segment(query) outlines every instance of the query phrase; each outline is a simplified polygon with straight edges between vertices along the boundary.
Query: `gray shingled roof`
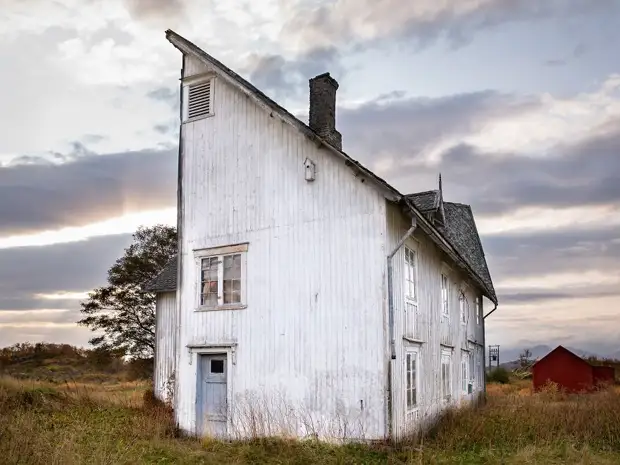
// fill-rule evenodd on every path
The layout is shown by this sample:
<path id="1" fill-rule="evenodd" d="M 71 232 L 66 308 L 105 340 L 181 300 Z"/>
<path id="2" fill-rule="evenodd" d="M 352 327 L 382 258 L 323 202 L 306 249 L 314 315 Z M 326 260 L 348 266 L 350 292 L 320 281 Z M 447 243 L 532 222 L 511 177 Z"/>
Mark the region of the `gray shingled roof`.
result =
<path id="1" fill-rule="evenodd" d="M 497 299 L 492 281 L 471 208 L 469 205 L 444 201 L 445 225 L 434 225 L 450 243 L 484 283 L 492 297 Z M 425 213 L 435 211 L 439 208 L 440 194 L 439 190 L 433 190 L 406 195 L 406 198 L 413 202 L 418 209 Z"/>
<path id="2" fill-rule="evenodd" d="M 487 287 L 490 294 L 495 302 L 497 298 L 484 253 L 471 208 L 469 205 L 444 201 L 445 222 L 444 226 L 438 225 L 437 227 L 440 231 L 453 246 L 459 254 L 465 260 Z"/>
<path id="3" fill-rule="evenodd" d="M 422 212 L 425 213 L 429 211 L 439 209 L 439 198 L 440 198 L 438 190 L 431 190 L 407 195 L 406 198 L 412 201 L 416 208 Z"/>
<path id="4" fill-rule="evenodd" d="M 159 274 L 145 285 L 144 290 L 152 292 L 163 292 L 176 291 L 177 285 L 177 257 L 175 256 L 167 263 Z"/>

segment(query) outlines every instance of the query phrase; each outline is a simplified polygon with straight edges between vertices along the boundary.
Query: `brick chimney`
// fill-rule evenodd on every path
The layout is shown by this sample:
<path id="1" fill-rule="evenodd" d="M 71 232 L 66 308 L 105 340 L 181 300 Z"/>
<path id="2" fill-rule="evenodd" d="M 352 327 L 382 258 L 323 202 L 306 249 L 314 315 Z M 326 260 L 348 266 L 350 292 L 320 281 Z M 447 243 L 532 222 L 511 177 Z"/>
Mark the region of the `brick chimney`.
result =
<path id="1" fill-rule="evenodd" d="M 335 127 L 336 93 L 339 86 L 336 80 L 331 77 L 329 73 L 324 73 L 309 80 L 310 94 L 309 123 L 310 128 L 318 134 L 322 138 L 337 148 L 342 150 L 342 137 Z"/>

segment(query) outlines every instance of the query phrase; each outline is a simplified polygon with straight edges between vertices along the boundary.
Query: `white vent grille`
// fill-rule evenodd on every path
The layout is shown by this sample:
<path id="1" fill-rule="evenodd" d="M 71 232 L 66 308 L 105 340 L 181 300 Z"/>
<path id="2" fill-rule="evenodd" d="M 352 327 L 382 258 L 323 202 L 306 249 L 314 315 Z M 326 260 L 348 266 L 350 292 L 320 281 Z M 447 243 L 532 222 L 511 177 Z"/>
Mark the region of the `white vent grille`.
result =
<path id="1" fill-rule="evenodd" d="M 190 119 L 204 116 L 210 114 L 211 104 L 211 81 L 201 82 L 201 83 L 189 86 L 188 99 L 188 110 L 187 117 Z"/>

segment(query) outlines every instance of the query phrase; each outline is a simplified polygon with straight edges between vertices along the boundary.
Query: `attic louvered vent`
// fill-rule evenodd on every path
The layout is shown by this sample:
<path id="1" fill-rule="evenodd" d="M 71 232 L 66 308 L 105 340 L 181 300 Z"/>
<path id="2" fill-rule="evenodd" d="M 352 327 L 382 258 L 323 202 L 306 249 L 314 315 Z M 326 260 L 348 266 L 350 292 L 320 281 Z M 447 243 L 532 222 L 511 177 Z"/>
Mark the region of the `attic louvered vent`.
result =
<path id="1" fill-rule="evenodd" d="M 211 80 L 207 80 L 196 84 L 190 85 L 188 90 L 187 117 L 189 119 L 197 118 L 203 116 L 209 115 L 211 112 Z"/>

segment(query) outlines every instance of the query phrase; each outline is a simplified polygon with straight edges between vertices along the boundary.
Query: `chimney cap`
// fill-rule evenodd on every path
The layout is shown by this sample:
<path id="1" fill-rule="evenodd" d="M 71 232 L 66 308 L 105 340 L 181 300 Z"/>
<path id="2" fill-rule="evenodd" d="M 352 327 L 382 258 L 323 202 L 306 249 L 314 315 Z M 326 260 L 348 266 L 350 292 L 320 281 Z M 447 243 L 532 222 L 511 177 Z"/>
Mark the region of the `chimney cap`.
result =
<path id="1" fill-rule="evenodd" d="M 337 90 L 339 86 L 339 85 L 337 81 L 332 77 L 331 76 L 329 72 L 325 72 L 314 77 L 309 80 L 311 84 L 314 81 L 325 81 L 331 83 Z"/>

